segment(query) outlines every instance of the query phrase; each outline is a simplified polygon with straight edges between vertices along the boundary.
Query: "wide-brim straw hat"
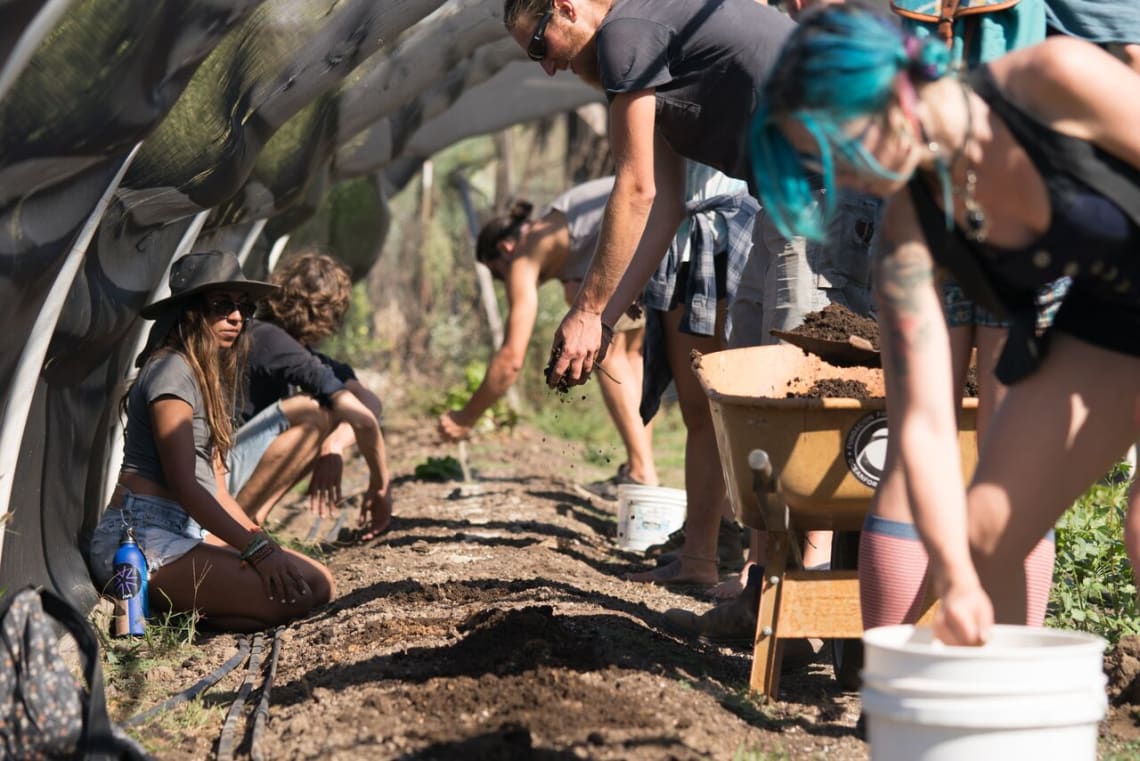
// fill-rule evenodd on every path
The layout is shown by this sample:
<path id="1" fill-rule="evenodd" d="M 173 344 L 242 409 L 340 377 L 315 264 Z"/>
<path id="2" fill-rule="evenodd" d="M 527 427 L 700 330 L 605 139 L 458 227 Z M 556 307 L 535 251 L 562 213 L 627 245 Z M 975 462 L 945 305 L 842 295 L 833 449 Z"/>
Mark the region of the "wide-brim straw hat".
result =
<path id="1" fill-rule="evenodd" d="M 185 299 L 208 290 L 218 289 L 242 292 L 257 300 L 278 289 L 276 285 L 246 278 L 237 257 L 232 253 L 213 250 L 187 254 L 175 261 L 171 268 L 169 279 L 170 296 L 144 306 L 140 311 L 143 318 L 154 319 L 171 307 L 182 304 Z"/>

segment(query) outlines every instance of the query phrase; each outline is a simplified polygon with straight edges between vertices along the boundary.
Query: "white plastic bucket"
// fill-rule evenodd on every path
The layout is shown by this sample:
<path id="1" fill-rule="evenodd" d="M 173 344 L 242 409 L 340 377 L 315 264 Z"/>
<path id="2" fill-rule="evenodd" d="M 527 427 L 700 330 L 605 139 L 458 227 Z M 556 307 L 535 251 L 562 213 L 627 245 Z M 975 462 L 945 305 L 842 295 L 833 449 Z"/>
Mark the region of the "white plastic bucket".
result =
<path id="1" fill-rule="evenodd" d="M 617 489 L 619 505 L 617 539 L 619 546 L 626 549 L 641 551 L 654 544 L 662 542 L 674 531 L 680 528 L 684 521 L 687 501 L 685 490 L 665 487 L 630 484 L 620 484 Z"/>
<path id="2" fill-rule="evenodd" d="M 1096 761 L 1098 723 L 1108 709 L 1102 665 L 1105 640 L 1086 633 L 1019 626 L 995 626 L 987 644 L 981 647 L 951 647 L 934 640 L 930 629 L 904 625 L 875 628 L 865 632 L 862 700 L 873 761 L 1008 761 L 1012 759 L 1064 759 L 1068 761 Z"/>

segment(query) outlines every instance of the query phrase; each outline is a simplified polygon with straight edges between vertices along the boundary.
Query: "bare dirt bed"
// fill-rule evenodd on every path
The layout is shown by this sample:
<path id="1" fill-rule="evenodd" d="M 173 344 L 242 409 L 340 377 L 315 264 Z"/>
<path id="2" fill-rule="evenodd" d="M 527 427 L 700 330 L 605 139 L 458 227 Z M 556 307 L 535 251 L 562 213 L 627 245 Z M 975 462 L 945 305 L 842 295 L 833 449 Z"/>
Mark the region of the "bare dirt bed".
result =
<path id="1" fill-rule="evenodd" d="M 680 640 L 664 631 L 660 613 L 673 606 L 702 611 L 712 605 L 695 589 L 672 589 L 623 581 L 623 573 L 646 567 L 644 559 L 615 546 L 616 505 L 581 498 L 573 484 L 597 475 L 583 472 L 574 446 L 522 428 L 509 435 L 483 437 L 469 446 L 473 483 L 398 480 L 394 528 L 372 544 L 330 546 L 327 558 L 339 586 L 339 599 L 315 615 L 284 630 L 267 726 L 257 748 L 266 759 L 742 759 L 825 759 L 832 761 L 869 758 L 867 746 L 855 733 L 860 701 L 837 686 L 826 662 L 784 673 L 780 699 L 763 705 L 747 694 L 751 653 Z M 226 709 L 239 691 L 241 668 L 208 692 L 196 708 L 180 708 L 133 731 L 161 758 L 194 759 L 213 757 Z M 213 670 L 235 652 L 234 635 L 203 636 L 180 665 L 149 667 L 144 681 L 118 677 L 109 683 L 109 699 L 116 719 L 135 714 Z M 408 474 L 427 457 L 453 454 L 419 423 L 387 432 L 396 474 Z M 296 498 L 271 518 L 286 535 L 307 536 L 313 523 Z M 235 723 L 235 758 L 249 758 L 251 721 L 262 677 Z M 363 486 L 364 475 L 356 461 L 350 465 L 348 486 Z M 1134 725 L 1129 714 L 1118 714 L 1114 732 L 1125 735 Z M 147 698 L 137 698 L 145 682 Z"/>

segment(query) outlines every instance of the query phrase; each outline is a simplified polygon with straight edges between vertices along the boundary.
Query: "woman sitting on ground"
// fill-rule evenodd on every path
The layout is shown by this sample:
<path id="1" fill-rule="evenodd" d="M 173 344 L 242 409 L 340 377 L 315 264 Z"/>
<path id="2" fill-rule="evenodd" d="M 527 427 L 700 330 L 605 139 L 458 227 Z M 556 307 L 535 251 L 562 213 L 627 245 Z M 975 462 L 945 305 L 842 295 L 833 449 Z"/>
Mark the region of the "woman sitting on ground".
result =
<path id="1" fill-rule="evenodd" d="M 246 279 L 234 255 L 212 251 L 188 254 L 172 264 L 169 296 L 142 309 L 142 316 L 155 320 L 145 349 L 136 363 L 142 368 L 123 401 L 126 417 L 124 455 L 117 488 L 91 540 L 89 561 L 96 584 L 105 590 L 112 577 L 112 561 L 124 530 L 130 527 L 148 563 L 151 608 L 180 612 L 197 611 L 211 628 L 238 631 L 257 631 L 299 618 L 334 597 L 334 582 L 326 566 L 273 542 L 243 511 L 226 489 L 223 463 L 232 443 L 235 387 L 246 349 L 245 325 L 254 312 L 255 301 L 276 286 Z"/>
<path id="2" fill-rule="evenodd" d="M 786 232 L 819 236 L 823 228 L 809 201 L 818 181 L 858 188 L 890 198 L 875 272 L 892 443 L 907 485 L 916 526 L 926 548 L 933 589 L 942 600 L 935 631 L 948 644 L 984 642 L 991 622 L 1024 623 L 1026 605 L 1024 559 L 1063 512 L 1116 461 L 1136 436 L 1140 386 L 1140 138 L 1140 77 L 1117 59 L 1082 41 L 1057 37 L 990 62 L 962 80 L 950 75 L 945 46 L 909 38 L 889 18 L 857 5 L 835 5 L 806 16 L 790 38 L 764 91 L 753 129 L 752 152 L 762 202 Z M 1011 318 L 1010 335 L 996 371 L 1010 389 L 991 421 L 972 483 L 963 491 L 947 335 L 936 288 L 935 262 L 949 269 L 969 296 Z M 1073 279 L 1051 327 L 1037 335 L 1035 292 L 1063 275 Z M 1125 532 L 1134 570 L 1139 565 L 1140 511 L 1135 487 Z"/>

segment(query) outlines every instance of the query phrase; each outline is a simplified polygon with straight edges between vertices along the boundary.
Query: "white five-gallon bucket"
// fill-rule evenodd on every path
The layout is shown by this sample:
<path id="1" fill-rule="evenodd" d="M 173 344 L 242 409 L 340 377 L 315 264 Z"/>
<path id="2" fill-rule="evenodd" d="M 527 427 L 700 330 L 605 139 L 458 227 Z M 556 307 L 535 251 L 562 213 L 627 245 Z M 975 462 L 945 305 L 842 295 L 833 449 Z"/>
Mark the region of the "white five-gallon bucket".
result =
<path id="1" fill-rule="evenodd" d="M 930 629 L 904 625 L 875 628 L 865 632 L 862 700 L 873 761 L 1016 761 L 1020 759 L 1063 759 L 1067 761 L 1096 761 L 1098 723 L 1108 709 L 1102 665 L 1105 640 L 1085 633 L 1018 626 L 995 626 L 986 645 L 979 647 L 951 647 L 934 640 Z"/>
<path id="2" fill-rule="evenodd" d="M 650 546 L 664 541 L 670 533 L 680 528 L 684 522 L 686 506 L 686 492 L 681 489 L 633 484 L 620 484 L 617 489 L 619 505 L 617 537 L 618 545 L 622 548 L 641 551 Z"/>

